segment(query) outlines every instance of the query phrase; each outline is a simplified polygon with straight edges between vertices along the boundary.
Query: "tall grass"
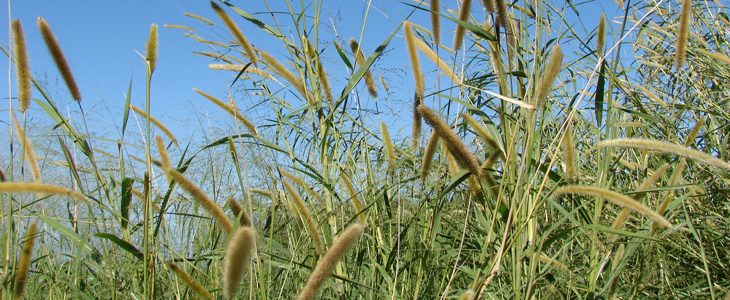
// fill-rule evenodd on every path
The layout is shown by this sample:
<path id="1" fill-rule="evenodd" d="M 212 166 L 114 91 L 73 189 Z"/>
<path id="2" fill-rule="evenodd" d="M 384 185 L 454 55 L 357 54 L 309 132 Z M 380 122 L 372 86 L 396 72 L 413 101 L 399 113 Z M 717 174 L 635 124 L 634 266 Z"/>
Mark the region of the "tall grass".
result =
<path id="1" fill-rule="evenodd" d="M 372 24 L 364 22 L 360 33 L 327 27 L 330 3 L 316 0 L 309 3 L 284 1 L 263 12 L 248 11 L 246 3 L 215 1 L 210 11 L 186 13 L 192 23 L 138 32 L 140 43 L 146 38 L 145 100 L 127 97 L 120 113 L 118 136 L 97 136 L 82 123 L 95 113 L 58 106 L 67 95 L 53 92 L 30 75 L 53 71 L 54 67 L 33 65 L 30 72 L 17 72 L 20 80 L 28 73 L 35 103 L 22 120 L 14 118 L 16 106 L 7 113 L 10 145 L 0 153 L 0 186 L 2 237 L 1 299 L 11 299 L 20 290 L 25 298 L 187 299 L 191 297 L 253 299 L 393 299 L 724 298 L 730 293 L 728 187 L 730 176 L 730 79 L 727 6 L 719 1 L 636 1 L 616 6 L 617 1 L 482 1 L 485 10 L 468 9 L 470 1 L 389 3 L 410 12 L 406 19 L 377 24 L 388 32 L 372 32 Z M 161 74 L 158 31 L 180 30 L 207 49 L 195 54 L 210 60 L 199 67 L 232 71 L 223 91 L 196 91 L 190 97 L 219 110 L 203 121 L 214 125 L 187 141 L 175 137 L 151 106 L 151 89 L 193 88 L 163 86 L 152 78 Z M 26 38 L 27 47 L 47 44 L 73 99 L 81 99 L 68 64 L 46 21 L 38 19 L 43 40 Z M 2 48 L 19 70 L 26 61 L 42 61 Z M 130 109 L 145 120 L 137 132 L 129 124 Z M 584 12 L 604 6 L 605 18 L 587 18 Z M 421 121 L 428 123 L 429 141 L 421 144 Z M 380 75 L 390 88 L 376 89 L 373 75 Z M 35 223 L 42 235 L 20 232 Z M 363 14 L 372 18 L 375 6 L 365 5 Z M 454 50 L 439 42 L 454 37 Z M 9 101 L 27 97 L 21 89 Z M 228 95 L 226 103 L 214 95 Z"/>

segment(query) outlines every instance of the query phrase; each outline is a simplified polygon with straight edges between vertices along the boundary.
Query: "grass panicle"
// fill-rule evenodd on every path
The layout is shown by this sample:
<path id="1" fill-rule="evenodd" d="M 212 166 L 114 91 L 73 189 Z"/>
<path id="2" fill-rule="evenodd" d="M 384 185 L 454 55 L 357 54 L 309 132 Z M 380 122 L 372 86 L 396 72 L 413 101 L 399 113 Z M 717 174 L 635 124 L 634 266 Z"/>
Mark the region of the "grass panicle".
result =
<path id="1" fill-rule="evenodd" d="M 213 96 L 195 88 L 193 88 L 193 92 L 194 91 L 208 100 L 228 113 L 241 123 L 254 135 L 258 135 L 257 129 L 253 123 L 245 117 L 241 113 L 237 108 L 234 108 L 230 105 Z"/>
<path id="2" fill-rule="evenodd" d="M 561 48 L 559 45 L 555 45 L 552 49 L 549 59 L 547 61 L 547 66 L 544 71 L 537 86 L 538 87 L 534 102 L 536 108 L 540 109 L 545 102 L 545 98 L 553 86 L 555 80 L 558 76 L 562 67 L 563 56 Z"/>
<path id="3" fill-rule="evenodd" d="M 431 125 L 453 155 L 456 160 L 464 167 L 470 170 L 473 175 L 480 176 L 480 165 L 473 153 L 471 152 L 451 128 L 444 122 L 438 114 L 429 108 L 421 104 L 418 108 L 419 114 L 425 119 L 427 123 Z"/>
<path id="4" fill-rule="evenodd" d="M 19 122 L 17 117 L 13 111 L 11 113 L 16 134 L 22 145 L 25 160 L 28 162 L 33 180 L 34 182 L 38 183 L 42 183 L 41 173 L 36 154 L 32 143 L 25 133 L 25 131 Z"/>
<path id="5" fill-rule="evenodd" d="M 241 47 L 243 47 L 245 54 L 254 65 L 258 64 L 256 54 L 254 47 L 250 44 L 234 21 L 230 17 L 219 5 L 211 1 L 211 7 L 232 33 Z"/>
<path id="6" fill-rule="evenodd" d="M 212 300 L 216 298 L 204 287 L 194 279 L 186 272 L 178 266 L 172 262 L 168 262 L 167 265 L 175 274 L 180 280 L 199 296 L 205 299 Z"/>
<path id="7" fill-rule="evenodd" d="M 158 134 L 156 137 L 155 135 L 155 141 L 159 155 L 160 155 L 160 160 L 163 171 L 164 170 L 166 170 L 172 167 L 171 164 L 168 153 L 163 140 Z M 169 174 L 165 171 L 165 177 L 166 175 L 168 181 L 171 181 Z"/>
<path id="8" fill-rule="evenodd" d="M 150 73 L 153 73 L 156 67 L 157 62 L 158 40 L 158 25 L 153 23 L 150 27 L 149 35 L 146 46 L 146 61 L 148 62 Z"/>
<path id="9" fill-rule="evenodd" d="M 231 237 L 226 248 L 223 264 L 223 288 L 225 299 L 234 299 L 238 291 L 241 280 L 246 271 L 249 267 L 250 260 L 256 248 L 256 231 L 250 227 L 240 227 Z"/>
<path id="10" fill-rule="evenodd" d="M 384 122 L 381 122 L 381 132 L 383 144 L 387 159 L 388 163 L 388 169 L 391 171 L 395 169 L 396 164 L 396 160 L 394 146 L 390 136 L 390 134 L 386 125 Z"/>
<path id="11" fill-rule="evenodd" d="M 352 38 L 349 39 L 349 45 L 352 51 L 356 58 L 357 64 L 361 66 L 365 64 L 365 57 L 359 44 Z M 366 86 L 371 97 L 376 98 L 378 94 L 376 85 L 371 70 L 367 69 L 364 75 Z"/>
<path id="12" fill-rule="evenodd" d="M 171 178 L 179 184 L 181 188 L 190 194 L 218 223 L 226 233 L 230 233 L 233 229 L 233 225 L 229 219 L 224 214 L 220 207 L 211 199 L 195 184 L 178 171 L 173 169 L 165 170 Z"/>
<path id="13" fill-rule="evenodd" d="M 312 271 L 303 289 L 297 297 L 298 300 L 310 300 L 315 298 L 323 283 L 330 275 L 333 271 L 336 265 L 342 258 L 355 244 L 363 232 L 364 226 L 358 223 L 354 223 L 341 232 L 333 241 L 332 245 L 325 255 L 321 257 Z"/>
<path id="14" fill-rule="evenodd" d="M 638 201 L 642 199 L 646 194 L 645 190 L 652 188 L 661 177 L 665 174 L 669 167 L 669 164 L 665 163 L 654 171 L 636 190 L 634 194 L 630 197 Z M 613 229 L 621 229 L 625 223 L 629 215 L 631 210 L 627 208 L 623 208 L 619 213 L 613 223 L 612 226 Z M 612 237 L 615 239 L 616 236 Z M 662 214 L 658 212 L 658 214 Z"/>
<path id="15" fill-rule="evenodd" d="M 415 149 L 420 145 L 420 136 L 422 125 L 422 121 L 416 109 L 420 104 L 421 106 L 424 94 L 425 86 L 418 55 L 415 37 L 413 33 L 411 22 L 404 22 L 404 29 L 406 40 L 406 44 L 411 65 L 416 89 L 413 102 L 412 148 Z"/>
<path id="16" fill-rule="evenodd" d="M 170 129 L 168 128 L 161 122 L 157 119 L 153 117 L 148 115 L 144 110 L 136 106 L 130 104 L 131 109 L 136 113 L 140 115 L 141 117 L 146 119 L 149 118 L 151 123 L 161 130 L 165 135 L 169 139 L 176 145 L 178 145 L 177 139 Z"/>
<path id="17" fill-rule="evenodd" d="M 706 153 L 677 144 L 663 141 L 637 138 L 623 138 L 619 139 L 605 140 L 598 143 L 594 146 L 594 149 L 609 148 L 629 148 L 647 150 L 671 154 L 677 155 L 709 165 L 730 171 L 730 163 L 717 158 Z"/>
<path id="18" fill-rule="evenodd" d="M 605 14 L 601 14 L 601 16 L 599 20 L 599 24 L 597 29 L 596 38 L 597 39 L 596 46 L 596 56 L 600 58 L 603 54 L 603 50 L 605 46 L 606 24 L 605 18 Z"/>
<path id="19" fill-rule="evenodd" d="M 462 46 L 465 34 L 465 28 L 462 26 L 457 24 L 457 25 L 454 37 L 454 43 L 453 50 L 458 51 Z M 462 2 L 459 11 L 459 20 L 464 22 L 468 22 L 468 19 L 471 7 L 471 0 L 462 0 Z"/>
<path id="20" fill-rule="evenodd" d="M 366 211 L 364 211 L 364 207 L 360 199 L 359 194 L 354 185 L 350 177 L 346 174 L 342 174 L 341 177 L 347 191 L 349 197 L 352 202 L 353 207 L 361 224 L 366 224 L 367 217 L 366 215 Z"/>
<path id="21" fill-rule="evenodd" d="M 721 53 L 715 52 L 711 52 L 701 49 L 697 49 L 698 52 L 710 58 L 712 58 L 722 63 L 730 65 L 730 56 Z"/>
<path id="22" fill-rule="evenodd" d="M 310 59 L 316 61 L 317 75 L 319 79 L 320 85 L 324 92 L 325 100 L 331 103 L 333 100 L 333 96 L 327 73 L 323 66 L 322 61 L 322 57 L 318 54 L 316 50 L 312 45 L 313 44 L 306 39 L 302 39 L 305 41 Z"/>
<path id="23" fill-rule="evenodd" d="M 58 69 L 62 76 L 73 99 L 79 101 L 82 99 L 80 91 L 77 85 L 68 62 L 65 57 L 59 44 L 46 20 L 41 17 L 38 17 L 37 24 L 48 49 L 51 54 Z"/>
<path id="24" fill-rule="evenodd" d="M 566 181 L 571 182 L 575 182 L 578 177 L 578 170 L 576 154 L 576 146 L 575 142 L 573 138 L 573 131 L 572 126 L 568 126 L 565 131 L 561 146 L 563 151 L 563 161 L 566 169 L 564 169 Z"/>
<path id="25" fill-rule="evenodd" d="M 247 213 L 243 209 L 240 203 L 232 197 L 228 197 L 226 202 L 233 214 L 239 222 L 240 226 L 247 227 L 252 227 L 252 222 Z"/>
<path id="26" fill-rule="evenodd" d="M 275 73 L 283 78 L 288 82 L 304 97 L 309 100 L 309 95 L 302 82 L 297 76 L 290 71 L 273 56 L 266 52 L 260 50 L 260 54 L 266 63 Z"/>
<path id="27" fill-rule="evenodd" d="M 669 221 L 646 206 L 627 196 L 607 189 L 589 186 L 569 185 L 561 187 L 554 191 L 553 195 L 557 197 L 558 196 L 568 194 L 579 194 L 600 197 L 609 201 L 621 207 L 629 209 L 641 214 L 658 224 L 667 228 L 671 228 L 672 225 Z"/>
<path id="28" fill-rule="evenodd" d="M 23 192 L 24 193 L 37 193 L 61 195 L 70 197 L 79 200 L 87 200 L 86 196 L 80 193 L 61 186 L 48 184 L 38 183 L 16 182 L 0 182 L 0 192 L 9 193 Z"/>
<path id="29" fill-rule="evenodd" d="M 495 5 L 497 16 L 496 18 L 498 23 L 504 28 L 508 28 L 509 14 L 505 0 L 493 0 L 495 1 Z"/>
<path id="30" fill-rule="evenodd" d="M 502 151 L 499 145 L 495 139 L 487 130 L 483 125 L 469 114 L 464 112 L 462 115 L 463 118 L 476 134 L 488 145 L 493 149 L 498 151 L 501 153 Z"/>
<path id="31" fill-rule="evenodd" d="M 31 223 L 27 230 L 25 241 L 18 263 L 15 269 L 14 288 L 14 299 L 22 299 L 24 293 L 30 267 L 32 260 L 32 254 L 36 237 L 36 223 Z"/>
<path id="32" fill-rule="evenodd" d="M 31 80 L 28 55 L 23 31 L 21 21 L 16 19 L 12 21 L 13 48 L 16 62 L 16 72 L 18 91 L 18 110 L 23 113 L 27 111 L 30 105 L 31 91 Z"/>
<path id="33" fill-rule="evenodd" d="M 434 130 L 430 136 L 424 150 L 422 158 L 421 169 L 421 174 L 422 180 L 425 180 L 431 167 L 432 161 L 437 149 L 440 139 L 439 135 Z"/>
<path id="34" fill-rule="evenodd" d="M 495 11 L 494 0 L 482 0 L 482 4 L 487 12 L 489 13 L 493 13 Z"/>
<path id="35" fill-rule="evenodd" d="M 430 13 L 432 29 L 433 38 L 436 45 L 440 45 L 440 18 L 439 14 L 440 10 L 440 0 L 430 0 L 430 7 L 431 13 Z"/>
<path id="36" fill-rule="evenodd" d="M 301 197 L 294 187 L 285 180 L 281 180 L 282 183 L 288 194 L 290 199 L 294 206 L 295 211 L 293 213 L 300 216 L 313 243 L 316 251 L 320 255 L 324 253 L 325 248 L 323 240 L 313 216 Z"/>
<path id="37" fill-rule="evenodd" d="M 422 41 L 418 39 L 414 39 L 414 42 L 418 49 L 423 53 L 433 62 L 437 64 L 439 69 L 444 75 L 448 77 L 457 85 L 461 85 L 462 81 L 460 77 L 454 73 L 452 69 L 449 64 L 444 61 L 440 58 L 438 56 L 431 48 Z"/>
<path id="38" fill-rule="evenodd" d="M 263 77 L 274 80 L 273 76 L 265 71 L 251 66 L 247 67 L 245 65 L 235 64 L 209 64 L 208 67 L 213 70 L 223 70 L 239 72 L 243 71 L 247 73 L 254 74 L 258 74 Z"/>
<path id="39" fill-rule="evenodd" d="M 689 35 L 690 19 L 692 11 L 691 0 L 681 0 L 682 4 L 681 9 L 677 37 L 676 48 L 675 61 L 678 68 L 683 64 L 686 58 L 686 54 Z"/>
<path id="40" fill-rule="evenodd" d="M 458 299 L 461 300 L 471 300 L 475 299 L 476 296 L 474 291 L 470 289 L 460 295 Z"/>

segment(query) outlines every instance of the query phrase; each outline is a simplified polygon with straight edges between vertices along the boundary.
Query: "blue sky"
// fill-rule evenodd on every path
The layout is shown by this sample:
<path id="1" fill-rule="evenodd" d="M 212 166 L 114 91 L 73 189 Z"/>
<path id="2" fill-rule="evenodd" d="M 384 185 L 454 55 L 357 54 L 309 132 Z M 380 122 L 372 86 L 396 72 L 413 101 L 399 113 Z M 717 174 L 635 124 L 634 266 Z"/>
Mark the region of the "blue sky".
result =
<path id="1" fill-rule="evenodd" d="M 48 21 L 62 46 L 82 92 L 84 109 L 91 124 L 97 124 L 107 137 L 116 137 L 116 128 L 121 124 L 121 111 L 128 82 L 133 79 L 132 103 L 141 106 L 144 102 L 144 61 L 137 52 L 143 53 L 150 25 L 156 22 L 159 26 L 159 62 L 153 79 L 152 100 L 152 114 L 163 121 L 178 135 L 185 136 L 201 130 L 197 123 L 198 115 L 221 116 L 225 115 L 192 91 L 193 86 L 224 99 L 232 79 L 232 73 L 212 71 L 207 68 L 212 59 L 193 55 L 194 51 L 211 50 L 189 38 L 179 29 L 163 28 L 164 24 L 186 25 L 195 28 L 199 34 L 211 40 L 220 41 L 232 38 L 210 8 L 208 1 L 175 0 L 159 1 L 82 1 L 24 0 L 11 2 L 12 19 L 20 19 L 23 24 L 29 51 L 32 73 L 43 81 L 61 109 L 74 111 L 78 108 L 73 103 L 41 39 L 34 22 L 40 15 Z M 368 1 L 362 0 L 343 1 L 326 1 L 320 25 L 323 34 L 320 45 L 325 47 L 325 62 L 337 92 L 344 84 L 347 71 L 331 45 L 333 39 L 346 40 L 350 37 L 359 38 L 362 31 L 364 41 L 372 41 L 362 45 L 367 52 L 372 51 L 412 9 L 400 1 L 373 0 L 365 22 L 365 14 Z M 379 103 L 378 107 L 387 114 L 394 114 L 403 102 L 409 102 L 412 95 L 412 80 L 409 73 L 410 68 L 401 39 L 397 37 L 375 66 L 375 71 L 383 75 L 392 89 L 376 100 L 364 98 Z M 281 43 L 241 18 L 236 18 L 241 28 L 256 46 L 278 56 L 286 53 Z M 579 6 L 587 30 L 592 30 L 597 22 L 597 15 L 604 10 L 616 12 L 617 6 L 610 0 Z M 271 11 L 283 13 L 276 16 L 285 33 L 291 23 L 284 1 L 270 1 Z M 269 12 L 263 1 L 232 1 L 238 6 L 251 13 Z M 0 43 L 7 48 L 9 41 L 8 36 L 7 5 L 0 30 Z M 215 21 L 217 26 L 211 27 L 183 15 L 187 11 Z M 419 11 L 410 20 L 430 29 L 427 12 Z M 249 96 L 234 95 L 242 109 L 257 101 Z M 449 43 L 453 24 L 442 18 L 445 43 Z M 0 111 L 7 111 L 8 80 L 0 83 L 4 90 Z M 481 6 L 476 0 L 471 11 L 480 20 L 484 16 Z M 32 105 L 30 118 L 46 118 L 37 107 Z M 0 58 L 0 69 L 7 75 L 7 57 Z M 256 15 L 268 24 L 273 24 L 271 14 Z M 456 1 L 442 1 L 443 6 L 456 10 Z M 3 126 L 7 126 L 7 113 L 0 116 Z M 580 26 L 578 34 L 585 34 Z M 254 120 L 263 115 L 253 115 Z"/>

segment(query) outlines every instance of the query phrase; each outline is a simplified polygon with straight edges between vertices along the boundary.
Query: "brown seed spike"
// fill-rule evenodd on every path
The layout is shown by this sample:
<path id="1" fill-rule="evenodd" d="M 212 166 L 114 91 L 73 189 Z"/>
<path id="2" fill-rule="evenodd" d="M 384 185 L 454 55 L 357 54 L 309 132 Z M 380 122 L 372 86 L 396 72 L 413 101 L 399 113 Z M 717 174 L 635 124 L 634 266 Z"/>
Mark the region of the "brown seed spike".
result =
<path id="1" fill-rule="evenodd" d="M 73 99 L 77 101 L 82 100 L 81 95 L 72 73 L 69 65 L 63 53 L 59 44 L 47 22 L 41 16 L 37 20 L 37 24 L 41 32 L 43 38 L 65 82 Z"/>
<path id="2" fill-rule="evenodd" d="M 249 261 L 255 251 L 256 243 L 256 231 L 250 227 L 241 227 L 234 233 L 227 246 L 223 264 L 223 269 L 224 276 L 223 281 L 225 299 L 234 299 L 238 291 L 239 285 L 244 273 L 248 268 Z"/>
<path id="3" fill-rule="evenodd" d="M 435 44 L 440 44 L 440 22 L 439 17 L 440 5 L 440 1 L 438 0 L 431 0 L 430 3 L 431 14 L 432 32 Z"/>
<path id="4" fill-rule="evenodd" d="M 21 23 L 18 19 L 12 22 L 13 40 L 14 44 L 13 45 L 17 69 L 18 100 L 20 112 L 26 112 L 30 104 L 31 90 L 30 84 L 31 80 L 29 66 L 27 50 Z"/>
<path id="5" fill-rule="evenodd" d="M 257 63 L 257 58 L 255 53 L 254 48 L 248 41 L 243 34 L 239 28 L 231 18 L 227 14 L 221 7 L 214 2 L 211 2 L 211 6 L 217 15 L 221 18 L 232 33 L 238 42 L 244 49 L 246 55 L 251 61 L 255 66 Z"/>
<path id="6" fill-rule="evenodd" d="M 677 67 L 680 67 L 684 63 L 686 56 L 686 52 L 688 40 L 689 32 L 689 25 L 691 10 L 691 0 L 682 0 L 682 4 L 679 24 L 679 28 L 677 40 L 676 53 L 675 59 Z"/>
<path id="7" fill-rule="evenodd" d="M 355 40 L 351 38 L 349 41 L 350 48 L 355 56 L 358 64 L 361 66 L 365 64 L 365 58 L 363 54 L 359 44 Z M 366 86 L 371 97 L 376 98 L 377 96 L 377 88 L 372 74 L 369 69 L 364 74 Z"/>
<path id="8" fill-rule="evenodd" d="M 554 81 L 557 77 L 560 72 L 562 65 L 563 56 L 560 45 L 555 45 L 552 49 L 549 59 L 548 58 L 547 66 L 540 80 L 537 92 L 535 99 L 535 106 L 538 110 L 544 102 L 544 99 L 547 95 L 550 90 L 553 86 Z"/>
<path id="9" fill-rule="evenodd" d="M 27 282 L 28 271 L 30 267 L 32 260 L 32 253 L 35 241 L 36 235 L 36 224 L 32 223 L 28 229 L 26 235 L 26 240 L 22 250 L 20 258 L 17 266 L 15 272 L 15 286 L 14 299 L 22 299 L 22 294 L 23 296 L 25 286 Z"/>
<path id="10" fill-rule="evenodd" d="M 146 49 L 146 59 L 149 64 L 150 73 L 153 73 L 155 69 L 157 61 L 158 36 L 158 28 L 157 24 L 152 23 L 150 27 L 149 37 L 147 42 Z"/>
<path id="11" fill-rule="evenodd" d="M 454 45 L 454 51 L 458 51 L 463 43 L 465 33 L 465 29 L 462 25 L 457 25 L 455 34 Z M 460 8 L 459 15 L 459 20 L 466 22 L 468 18 L 471 5 L 471 0 L 463 0 Z"/>
<path id="12" fill-rule="evenodd" d="M 417 109 L 420 115 L 425 119 L 427 123 L 431 125 L 443 141 L 456 160 L 464 167 L 469 169 L 473 174 L 478 176 L 481 174 L 479 162 L 466 146 L 451 129 L 441 118 L 438 114 L 424 105 L 420 105 Z"/>

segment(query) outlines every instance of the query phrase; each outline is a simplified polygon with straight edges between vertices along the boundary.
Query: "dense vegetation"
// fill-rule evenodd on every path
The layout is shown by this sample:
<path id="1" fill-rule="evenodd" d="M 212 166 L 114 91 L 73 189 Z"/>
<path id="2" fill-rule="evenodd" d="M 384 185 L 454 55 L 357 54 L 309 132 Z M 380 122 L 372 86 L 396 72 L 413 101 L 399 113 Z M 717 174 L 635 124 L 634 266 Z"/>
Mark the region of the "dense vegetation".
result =
<path id="1" fill-rule="evenodd" d="M 575 1 L 436 1 L 397 3 L 432 21 L 423 25 L 403 19 L 379 40 L 332 38 L 319 22 L 325 3 L 316 0 L 307 4 L 287 3 L 288 14 L 278 13 L 271 23 L 247 11 L 244 4 L 214 2 L 215 21 L 188 14 L 200 27 L 169 26 L 216 50 L 196 53 L 210 58 L 212 72 L 231 72 L 230 91 L 195 91 L 202 100 L 222 109 L 217 117 L 233 125 L 189 141 L 179 140 L 149 111 L 157 57 L 157 24 L 150 28 L 146 52 L 147 94 L 144 105 L 133 106 L 128 96 L 118 137 L 89 135 L 82 101 L 69 117 L 48 88 L 31 77 L 24 48 L 25 42 L 20 22 L 13 22 L 13 50 L 3 49 L 14 62 L 17 91 L 7 115 L 10 145 L 1 155 L 2 297 L 138 299 L 203 298 L 397 299 L 586 298 L 725 298 L 730 296 L 730 56 L 730 22 L 723 1 L 615 1 L 624 14 L 601 21 L 584 36 L 565 18 L 577 9 Z M 37 23 L 73 99 L 82 99 L 71 70 L 49 26 L 42 19 Z M 387 68 L 403 69 L 407 95 L 397 95 L 391 112 L 378 110 L 375 100 L 389 92 L 381 73 Z M 245 32 L 260 31 L 280 41 L 279 49 L 254 47 Z M 51 127 L 25 123 L 28 105 L 41 107 Z M 386 49 L 410 59 L 399 66 L 377 66 Z M 214 27 L 228 38 L 210 41 L 197 32 Z M 141 133 L 131 126 L 134 115 L 144 120 Z M 28 138 L 30 131 L 53 137 L 42 141 Z M 264 117 L 248 118 L 250 111 L 265 112 Z M 255 102 L 239 109 L 242 97 Z"/>

